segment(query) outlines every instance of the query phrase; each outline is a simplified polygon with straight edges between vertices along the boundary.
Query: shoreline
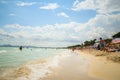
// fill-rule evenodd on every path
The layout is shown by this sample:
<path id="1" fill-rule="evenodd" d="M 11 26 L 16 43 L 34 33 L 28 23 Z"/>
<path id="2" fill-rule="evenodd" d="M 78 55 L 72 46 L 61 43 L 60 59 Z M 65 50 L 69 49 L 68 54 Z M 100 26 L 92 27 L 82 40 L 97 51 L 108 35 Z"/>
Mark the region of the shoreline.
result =
<path id="1" fill-rule="evenodd" d="M 84 55 L 80 54 L 79 54 L 78 50 L 77 52 L 70 53 L 70 56 L 66 57 L 61 60 L 60 59 L 59 67 L 57 67 L 53 69 L 53 74 L 49 74 L 49 75 L 44 77 L 38 80 L 102 80 L 96 77 L 90 76 L 88 72 L 89 70 L 89 61 Z"/>
<path id="2" fill-rule="evenodd" d="M 117 59 L 113 57 L 116 57 L 116 55 L 119 59 L 119 53 L 106 53 L 101 51 L 91 50 L 93 51 L 89 50 L 91 51 L 87 50 L 82 50 L 84 51 L 77 50 L 78 54 L 77 56 L 79 56 L 79 55 L 83 57 L 85 59 L 83 60 L 88 60 L 90 61 L 88 66 L 90 66 L 86 68 L 87 70 L 84 77 L 83 72 L 82 74 L 78 73 L 82 71 L 80 70 L 84 70 L 84 68 L 82 69 L 80 69 L 81 65 L 78 65 L 80 62 L 80 60 L 74 61 L 78 58 L 70 58 L 73 59 L 69 61 L 69 59 L 67 63 L 67 61 L 60 61 L 65 63 L 64 64 L 62 67 L 65 68 L 61 70 L 57 69 L 55 70 L 54 74 L 52 74 L 43 78 L 44 79 L 39 79 L 42 80 L 55 80 L 53 79 L 60 80 L 119 80 L 120 78 L 119 73 L 120 75 L 120 68 L 119 70 L 120 66 L 118 58 L 117 60 L 114 59 Z M 69 70 L 69 67 L 74 67 L 71 69 L 75 69 L 72 71 L 70 68 Z M 80 67 L 77 70 L 76 66 Z M 74 66 L 70 65 L 73 63 Z M 109 58 L 109 56 L 112 57 L 112 58 Z M 64 71 L 65 72 L 60 72 L 60 71 Z M 71 64 L 68 62 L 72 62 Z M 64 65 L 68 65 L 67 67 Z M 77 66 L 76 64 L 74 63 L 77 63 Z M 84 64 L 83 62 L 82 66 Z M 75 72 L 76 70 L 77 72 L 77 73 Z"/>
<path id="3" fill-rule="evenodd" d="M 118 60 L 115 62 L 108 58 L 108 56 L 112 57 L 117 56 L 114 53 L 105 53 L 101 51 L 91 50 L 77 50 L 73 51 L 71 50 L 67 50 L 61 54 L 58 55 L 51 59 L 43 59 L 36 61 L 29 62 L 25 64 L 14 71 L 14 75 L 6 77 L 0 78 L 0 80 L 119 80 L 120 78 L 119 73 L 120 75 L 120 65 Z M 118 58 L 120 54 L 119 53 L 117 54 Z M 112 56 L 113 55 L 115 56 Z"/>

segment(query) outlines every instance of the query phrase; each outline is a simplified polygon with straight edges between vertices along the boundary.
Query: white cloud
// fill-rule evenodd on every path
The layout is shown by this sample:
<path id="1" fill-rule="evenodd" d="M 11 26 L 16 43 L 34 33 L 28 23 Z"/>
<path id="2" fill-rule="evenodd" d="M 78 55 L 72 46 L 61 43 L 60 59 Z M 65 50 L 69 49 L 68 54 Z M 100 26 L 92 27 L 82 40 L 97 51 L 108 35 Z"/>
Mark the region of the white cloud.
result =
<path id="1" fill-rule="evenodd" d="M 16 16 L 14 15 L 16 14 L 13 13 L 9 14 L 9 16 Z"/>
<path id="2" fill-rule="evenodd" d="M 9 33 L 2 29 L 0 29 L 0 40 L 6 41 L 8 39 L 9 40 L 10 38 L 10 40 L 14 38 L 15 37 L 9 34 Z"/>
<path id="3" fill-rule="evenodd" d="M 108 38 L 112 36 L 112 35 L 118 32 L 119 32 L 120 26 L 120 14 L 111 14 L 105 15 L 101 14 L 97 14 L 94 18 L 90 19 L 87 23 L 82 24 L 82 23 L 73 22 L 65 23 L 58 23 L 53 25 L 35 26 L 25 26 L 18 24 L 5 25 L 4 27 L 5 28 L 0 30 L 0 34 L 3 34 L 1 35 L 0 36 L 1 40 L 14 44 L 20 44 L 29 45 L 29 44 L 37 46 L 65 46 L 77 44 L 81 44 L 79 43 L 86 41 L 84 40 L 95 39 L 95 38 L 98 39 L 99 37 Z M 14 39 L 12 38 L 13 36 L 14 38 Z M 5 37 L 8 36 L 10 37 Z"/>
<path id="4" fill-rule="evenodd" d="M 88 25 L 89 29 L 89 30 L 87 34 L 91 34 L 89 36 L 93 38 L 104 37 L 105 38 L 109 38 L 114 34 L 118 32 L 119 32 L 120 26 L 119 27 L 120 23 L 119 24 L 120 20 L 120 14 L 114 15 L 116 14 L 107 15 L 103 15 L 99 14 L 94 18 L 89 20 L 86 24 L 87 27 Z"/>
<path id="5" fill-rule="evenodd" d="M 8 24 L 3 27 L 7 28 L 18 29 L 31 29 L 31 27 L 29 26 L 22 26 L 18 24 L 9 24 L 11 25 Z"/>
<path id="6" fill-rule="evenodd" d="M 60 6 L 56 3 L 49 3 L 48 5 L 42 6 L 41 5 L 40 9 L 43 9 L 50 10 L 48 9 L 52 10 L 56 9 Z"/>
<path id="7" fill-rule="evenodd" d="M 19 6 L 30 6 L 36 4 L 36 2 L 17 2 L 16 5 Z"/>
<path id="8" fill-rule="evenodd" d="M 5 4 L 9 3 L 8 2 L 4 0 L 1 0 L 0 3 Z"/>
<path id="9" fill-rule="evenodd" d="M 68 18 L 70 17 L 65 13 L 63 12 L 60 13 L 58 13 L 57 16 L 62 16 Z"/>
<path id="10" fill-rule="evenodd" d="M 106 32 L 104 28 L 100 27 L 92 27 L 90 28 L 92 29 L 87 32 L 86 33 L 87 36 L 89 36 L 89 39 L 93 39 L 101 37 L 105 37 L 106 36 Z"/>
<path id="11" fill-rule="evenodd" d="M 97 15 L 96 16 L 96 17 L 89 20 L 90 21 L 86 24 L 89 24 L 91 26 L 98 26 L 102 27 L 106 29 L 113 30 L 115 28 L 117 31 L 117 28 L 120 28 L 119 24 L 120 25 L 119 21 L 120 23 L 120 14 L 115 14 L 105 15 L 99 14 Z"/>
<path id="12" fill-rule="evenodd" d="M 41 27 L 42 26 L 31 27 L 33 26 L 24 26 L 17 24 L 13 24 L 4 26 L 4 27 L 6 31 L 6 33 L 7 33 L 15 38 L 14 44 L 24 44 L 22 43 L 29 45 L 26 43 L 33 43 L 34 45 L 43 46 L 41 45 L 45 46 L 61 46 L 70 45 L 72 41 L 73 42 L 78 41 L 79 39 L 77 35 L 78 34 L 73 33 L 75 32 L 74 28 L 78 26 L 76 25 L 78 25 L 80 24 L 75 22 L 72 22 L 64 24 L 46 25 Z M 9 29 L 9 32 L 7 32 L 7 29 Z M 7 39 L 10 40 L 12 39 Z M 44 45 L 43 44 L 44 42 Z"/>
<path id="13" fill-rule="evenodd" d="M 118 0 L 85 0 L 81 2 L 80 2 L 77 0 L 73 3 L 73 5 L 72 10 L 76 11 L 84 9 L 85 10 L 89 9 L 94 10 L 96 10 L 100 13 L 109 13 L 116 12 L 120 12 L 120 7 L 119 9 L 120 1 Z"/>
<path id="14" fill-rule="evenodd" d="M 103 1 L 105 0 L 85 0 L 81 2 L 80 2 L 77 0 L 73 3 L 73 8 L 71 9 L 75 10 L 88 9 L 93 9 L 94 10 L 99 9 L 100 6 L 104 4 Z M 101 5 L 101 3 L 102 3 L 102 4 Z"/>
<path id="15" fill-rule="evenodd" d="M 2 29 L 0 29 L 0 34 L 5 34 L 6 32 Z"/>

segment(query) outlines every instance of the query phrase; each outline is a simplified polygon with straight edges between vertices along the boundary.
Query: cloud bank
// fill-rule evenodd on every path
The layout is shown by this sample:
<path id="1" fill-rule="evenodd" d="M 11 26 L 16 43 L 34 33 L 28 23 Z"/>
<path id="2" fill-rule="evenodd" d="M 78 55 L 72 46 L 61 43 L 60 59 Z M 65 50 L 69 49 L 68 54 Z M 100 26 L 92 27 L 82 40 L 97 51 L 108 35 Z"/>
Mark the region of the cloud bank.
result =
<path id="1" fill-rule="evenodd" d="M 100 37 L 109 38 L 114 34 L 117 32 L 119 32 L 120 18 L 120 14 L 114 15 L 115 14 L 109 15 L 104 15 L 98 14 L 100 15 L 95 15 L 97 16 L 91 19 L 86 23 L 85 24 L 74 22 L 65 23 L 50 25 L 38 26 L 32 27 L 34 26 L 25 26 L 18 24 L 5 25 L 4 27 L 5 28 L 0 30 L 0 36 L 2 36 L 2 40 L 7 38 L 6 37 L 7 35 L 8 41 L 9 43 L 10 41 L 14 44 L 18 44 L 29 45 L 45 46 L 67 46 L 69 45 L 81 43 L 85 41 L 86 40 L 98 38 Z M 8 29 L 9 29 L 9 32 L 5 30 Z"/>

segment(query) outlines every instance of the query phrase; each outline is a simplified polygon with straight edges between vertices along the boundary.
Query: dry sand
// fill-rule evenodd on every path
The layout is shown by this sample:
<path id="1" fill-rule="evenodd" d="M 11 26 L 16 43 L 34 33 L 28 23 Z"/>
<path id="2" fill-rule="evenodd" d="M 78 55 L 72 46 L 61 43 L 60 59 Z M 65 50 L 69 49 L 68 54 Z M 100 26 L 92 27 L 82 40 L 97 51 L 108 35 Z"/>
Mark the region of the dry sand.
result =
<path id="1" fill-rule="evenodd" d="M 90 64 L 89 75 L 93 77 L 100 78 L 102 80 L 120 80 L 120 59 L 119 61 L 120 56 L 120 52 L 115 52 L 111 53 L 100 51 L 92 50 L 88 51 L 90 50 L 87 50 L 83 51 L 83 53 L 84 55 L 84 56 L 88 57 L 89 61 L 90 59 Z M 88 53 L 86 54 L 84 54 L 84 53 Z M 91 55 L 92 54 L 94 55 Z"/>

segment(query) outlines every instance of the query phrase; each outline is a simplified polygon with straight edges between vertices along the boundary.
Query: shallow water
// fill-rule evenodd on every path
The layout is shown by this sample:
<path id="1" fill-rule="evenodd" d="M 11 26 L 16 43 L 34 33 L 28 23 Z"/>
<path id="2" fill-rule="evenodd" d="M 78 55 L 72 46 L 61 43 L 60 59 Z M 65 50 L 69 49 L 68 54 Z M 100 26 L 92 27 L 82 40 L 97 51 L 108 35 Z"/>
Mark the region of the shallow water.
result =
<path id="1" fill-rule="evenodd" d="M 59 50 L 55 49 L 49 49 L 33 48 L 23 48 L 23 49 L 21 52 L 18 47 L 0 47 L 0 77 L 4 77 L 4 76 L 8 75 L 8 74 L 13 72 L 13 70 L 15 70 L 23 65 L 25 65 L 25 64 L 33 61 L 37 61 L 41 59 L 42 61 L 42 59 L 46 59 L 51 58 L 63 51 L 65 50 L 63 49 L 57 49 Z"/>
<path id="2" fill-rule="evenodd" d="M 26 62 L 31 60 L 35 60 L 39 59 L 44 58 L 55 56 L 58 52 L 63 51 L 62 49 L 57 50 L 55 49 L 48 49 L 34 48 L 27 48 L 29 49 L 25 48 L 21 51 L 17 48 L 9 47 L 0 47 L 0 67 L 15 67 L 20 65 Z"/>

